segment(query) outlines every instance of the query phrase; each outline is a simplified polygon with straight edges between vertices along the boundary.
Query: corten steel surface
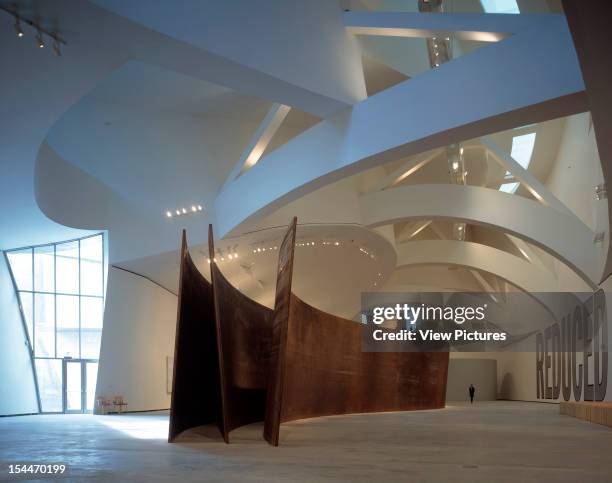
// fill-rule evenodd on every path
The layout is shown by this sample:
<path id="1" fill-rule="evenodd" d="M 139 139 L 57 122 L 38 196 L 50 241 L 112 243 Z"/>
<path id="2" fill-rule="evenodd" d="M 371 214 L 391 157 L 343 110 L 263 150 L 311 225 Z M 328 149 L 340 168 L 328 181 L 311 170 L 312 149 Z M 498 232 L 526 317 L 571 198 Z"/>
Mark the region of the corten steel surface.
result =
<path id="1" fill-rule="evenodd" d="M 216 265 L 215 260 L 214 236 L 212 224 L 209 224 L 208 233 L 209 260 L 211 271 L 212 311 L 214 320 L 215 334 L 215 340 L 217 349 L 218 363 L 218 369 L 220 384 L 221 415 L 219 427 L 225 442 L 229 444 L 229 436 L 227 412 L 227 386 L 225 372 L 223 348 L 221 338 L 221 332 L 218 302 L 215 287 L 217 276 L 217 271 L 212 269 Z"/>
<path id="2" fill-rule="evenodd" d="M 291 299 L 285 356 L 281 422 L 310 417 L 338 414 L 442 408 L 445 404 L 445 399 L 449 352 L 361 352 L 362 324 L 328 314 L 307 304 L 292 294 Z"/>
<path id="3" fill-rule="evenodd" d="M 174 363 L 174 370 L 171 401 L 169 432 L 168 442 L 173 441 L 178 434 L 187 429 L 209 423 L 219 424 L 221 420 L 221 409 L 219 371 L 211 284 L 201 274 L 191 259 L 187 246 L 185 230 L 183 231 L 180 261 L 180 271 Z"/>
<path id="4" fill-rule="evenodd" d="M 219 340 L 223 381 L 222 388 L 223 392 L 225 429 L 224 438 L 229 443 L 229 432 L 237 427 L 264 420 L 269 371 L 269 355 L 271 328 L 273 311 L 247 297 L 234 288 L 222 274 L 211 255 L 211 266 L 216 319 L 219 330 Z"/>
<path id="5" fill-rule="evenodd" d="M 290 307 L 292 278 L 297 224 L 297 218 L 294 217 L 280 245 L 273 322 L 269 350 L 270 354 L 269 379 L 269 388 L 268 392 L 264 426 L 264 437 L 272 446 L 278 446 L 279 432 L 283 402 L 285 375 L 285 358 Z"/>
<path id="6" fill-rule="evenodd" d="M 169 441 L 185 429 L 212 422 L 217 423 L 226 442 L 232 429 L 264 419 L 264 438 L 274 446 L 278 446 L 280 423 L 290 420 L 336 414 L 440 408 L 444 406 L 449 353 L 401 352 L 369 353 L 361 350 L 362 325 L 321 311 L 308 305 L 291 293 L 291 289 L 297 222 L 294 218 L 280 246 L 275 305 L 273 311 L 249 299 L 232 286 L 216 265 L 212 227 L 209 225 L 209 252 L 211 263 L 211 285 L 204 279 L 191 260 L 183 233 L 175 363 Z"/>

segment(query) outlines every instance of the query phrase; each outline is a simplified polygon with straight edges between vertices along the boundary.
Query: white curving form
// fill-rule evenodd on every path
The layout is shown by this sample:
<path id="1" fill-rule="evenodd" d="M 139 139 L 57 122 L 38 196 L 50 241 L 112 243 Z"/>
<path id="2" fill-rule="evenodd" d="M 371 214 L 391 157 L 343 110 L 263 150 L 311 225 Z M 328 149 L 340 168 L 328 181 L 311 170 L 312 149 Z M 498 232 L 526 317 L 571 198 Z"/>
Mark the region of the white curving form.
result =
<path id="1" fill-rule="evenodd" d="M 567 313 L 563 303 L 564 296 L 557 297 L 552 293 L 558 290 L 557 279 L 552 273 L 507 252 L 489 246 L 471 242 L 452 240 L 422 240 L 404 243 L 397 246 L 397 268 L 408 266 L 429 265 L 436 265 L 459 266 L 492 274 L 510 283 L 530 295 L 546 309 L 556 320 L 560 320 Z"/>
<path id="2" fill-rule="evenodd" d="M 447 219 L 495 227 L 528 241 L 561 260 L 569 266 L 594 289 L 602 267 L 597 258 L 597 254 L 593 249 L 593 232 L 574 215 L 564 213 L 533 200 L 481 187 L 444 184 L 418 185 L 402 186 L 368 194 L 361 196 L 360 201 L 364 225 L 372 227 L 417 219 Z"/>
<path id="3" fill-rule="evenodd" d="M 215 206 L 221 237 L 231 233 L 239 233 L 242 222 L 258 220 L 299 197 L 343 178 L 385 163 L 450 144 L 518 126 L 585 111 L 587 107 L 583 81 L 569 31 L 564 18 L 556 16 L 543 16 L 531 26 L 504 40 L 487 46 L 385 90 L 318 124 L 261 159 L 254 167 L 227 186 L 217 197 Z M 448 28 L 456 30 L 464 27 L 456 20 L 450 19 Z"/>

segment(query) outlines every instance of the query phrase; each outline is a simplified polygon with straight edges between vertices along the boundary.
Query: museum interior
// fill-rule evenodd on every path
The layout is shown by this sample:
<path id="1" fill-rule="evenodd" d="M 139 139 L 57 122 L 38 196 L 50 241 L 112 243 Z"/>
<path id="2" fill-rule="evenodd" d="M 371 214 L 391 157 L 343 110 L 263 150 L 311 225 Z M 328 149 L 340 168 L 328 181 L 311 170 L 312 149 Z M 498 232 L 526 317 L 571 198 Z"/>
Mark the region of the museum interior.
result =
<path id="1" fill-rule="evenodd" d="M 607 181 L 612 179 L 612 4 L 561 0 L 0 0 L 0 166 L 0 480 L 133 481 L 458 481 L 509 482 L 612 481 L 612 397 L 607 316 L 612 311 L 612 252 Z M 400 344 L 371 351 L 366 340 L 373 333 L 414 332 L 429 320 L 397 317 L 377 327 L 371 301 L 402 295 L 412 302 L 463 300 L 487 309 L 482 331 L 504 333 L 505 344 L 466 343 L 440 349 L 403 350 Z"/>

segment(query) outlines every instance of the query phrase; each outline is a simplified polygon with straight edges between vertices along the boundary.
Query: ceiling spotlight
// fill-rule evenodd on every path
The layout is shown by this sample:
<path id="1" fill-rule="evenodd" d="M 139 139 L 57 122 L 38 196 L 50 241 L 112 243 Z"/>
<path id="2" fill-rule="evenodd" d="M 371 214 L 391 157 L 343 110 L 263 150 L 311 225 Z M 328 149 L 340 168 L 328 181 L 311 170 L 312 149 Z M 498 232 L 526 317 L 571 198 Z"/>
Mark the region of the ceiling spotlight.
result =
<path id="1" fill-rule="evenodd" d="M 234 258 L 238 258 L 238 254 L 236 253 L 234 253 Z"/>
<path id="2" fill-rule="evenodd" d="M 196 212 L 197 211 L 195 206 L 192 206 L 191 208 L 192 212 Z"/>
<path id="3" fill-rule="evenodd" d="M 202 206 L 201 205 L 197 205 L 197 207 L 198 211 L 202 211 Z"/>
<path id="4" fill-rule="evenodd" d="M 54 53 L 57 57 L 60 57 L 62 54 L 60 49 L 60 45 L 57 39 L 54 39 L 52 46 Z"/>
<path id="5" fill-rule="evenodd" d="M 172 217 L 172 213 L 169 211 L 167 211 L 166 214 L 167 217 L 170 218 Z"/>
<path id="6" fill-rule="evenodd" d="M 184 214 L 188 213 L 187 212 L 186 208 L 182 208 L 182 213 Z"/>
<path id="7" fill-rule="evenodd" d="M 334 244 L 335 246 L 339 246 L 339 242 L 337 240 Z"/>
<path id="8" fill-rule="evenodd" d="M 453 171 L 457 171 L 459 168 L 459 163 L 457 161 L 453 161 L 452 166 Z"/>
<path id="9" fill-rule="evenodd" d="M 175 212 L 177 216 L 178 216 L 182 213 L 178 210 L 175 211 L 177 212 Z"/>
<path id="10" fill-rule="evenodd" d="M 207 263 L 210 264 L 211 262 L 210 258 L 207 258 Z"/>
<path id="11" fill-rule="evenodd" d="M 228 257 L 230 260 L 234 257 L 233 256 L 232 254 L 229 254 Z"/>
<path id="12" fill-rule="evenodd" d="M 41 49 L 45 47 L 45 44 L 43 39 L 42 34 L 40 30 L 38 30 L 37 33 L 36 37 L 37 45 Z"/>
<path id="13" fill-rule="evenodd" d="M 20 20 L 18 16 L 16 16 L 15 19 L 15 26 L 14 24 L 16 35 L 18 38 L 22 38 L 24 35 L 23 31 L 21 27 Z"/>

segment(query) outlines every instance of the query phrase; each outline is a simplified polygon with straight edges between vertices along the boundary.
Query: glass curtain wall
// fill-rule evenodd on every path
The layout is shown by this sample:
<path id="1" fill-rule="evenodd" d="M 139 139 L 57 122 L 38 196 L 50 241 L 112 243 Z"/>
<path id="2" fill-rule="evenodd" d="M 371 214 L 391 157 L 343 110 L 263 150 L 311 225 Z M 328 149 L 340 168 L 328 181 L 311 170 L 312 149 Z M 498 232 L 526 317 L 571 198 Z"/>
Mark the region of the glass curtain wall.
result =
<path id="1" fill-rule="evenodd" d="M 10 267 L 15 280 L 34 358 L 42 407 L 43 412 L 61 412 L 63 408 L 63 392 L 62 359 L 67 358 L 97 361 L 99 357 L 103 318 L 105 277 L 104 234 L 98 234 L 85 238 L 59 243 L 13 250 L 6 252 Z"/>

